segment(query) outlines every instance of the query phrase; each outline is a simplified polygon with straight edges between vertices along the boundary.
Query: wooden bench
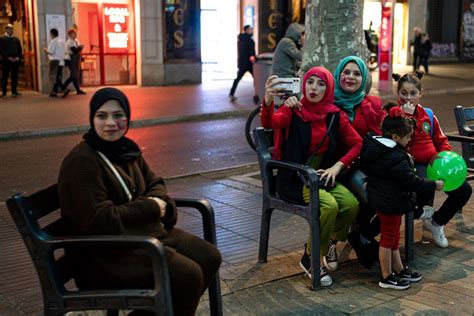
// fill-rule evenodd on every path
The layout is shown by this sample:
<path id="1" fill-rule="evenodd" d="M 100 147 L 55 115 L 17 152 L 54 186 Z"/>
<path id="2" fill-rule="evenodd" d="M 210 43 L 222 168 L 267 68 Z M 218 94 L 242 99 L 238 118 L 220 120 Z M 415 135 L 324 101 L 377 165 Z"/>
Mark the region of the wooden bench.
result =
<path id="1" fill-rule="evenodd" d="M 108 235 L 65 237 L 60 234 L 61 220 L 58 214 L 45 225 L 41 225 L 47 215 L 51 214 L 59 208 L 57 185 L 53 185 L 28 197 L 18 194 L 13 196 L 6 201 L 9 211 L 25 243 L 36 269 L 40 282 L 42 290 L 45 315 L 62 315 L 69 311 L 92 310 L 107 310 L 107 316 L 118 315 L 118 310 L 126 309 L 151 311 L 159 315 L 173 315 L 169 275 L 163 246 L 157 239 L 146 236 L 117 236 Z M 153 266 L 155 289 L 86 290 L 72 289 L 64 285 L 74 278 L 73 262 L 68 262 L 68 257 L 63 254 L 65 249 L 78 249 L 82 247 L 90 247 L 119 248 L 123 247 L 144 249 L 150 257 Z M 216 246 L 216 237 L 214 215 L 212 207 L 206 200 L 186 199 L 175 199 L 177 206 L 193 208 L 200 212 L 203 220 L 204 238 Z M 211 283 L 209 289 L 209 295 L 211 315 L 222 315 L 222 307 L 219 274 L 217 274 Z"/>

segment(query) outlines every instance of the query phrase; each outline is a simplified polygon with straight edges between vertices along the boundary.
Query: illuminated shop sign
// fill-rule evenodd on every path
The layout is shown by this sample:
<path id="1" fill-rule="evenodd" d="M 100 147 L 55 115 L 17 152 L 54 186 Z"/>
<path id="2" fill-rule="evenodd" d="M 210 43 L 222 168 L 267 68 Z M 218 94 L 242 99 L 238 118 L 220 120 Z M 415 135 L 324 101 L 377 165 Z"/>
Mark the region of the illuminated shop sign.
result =
<path id="1" fill-rule="evenodd" d="M 116 4 L 112 6 L 104 6 L 103 13 L 104 16 L 106 44 L 108 49 L 119 50 L 128 50 L 129 44 L 129 34 L 128 25 L 130 13 L 128 6 L 124 5 L 123 6 Z"/>

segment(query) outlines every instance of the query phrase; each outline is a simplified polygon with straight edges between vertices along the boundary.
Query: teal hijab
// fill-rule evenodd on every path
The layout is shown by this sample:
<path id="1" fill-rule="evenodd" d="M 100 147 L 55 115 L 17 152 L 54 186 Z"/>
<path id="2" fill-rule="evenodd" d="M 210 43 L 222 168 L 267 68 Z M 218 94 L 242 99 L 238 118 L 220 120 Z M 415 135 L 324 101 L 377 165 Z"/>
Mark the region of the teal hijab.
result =
<path id="1" fill-rule="evenodd" d="M 351 122 L 352 122 L 355 116 L 355 111 L 354 107 L 361 103 L 361 102 L 365 96 L 365 85 L 366 85 L 368 69 L 364 61 L 360 58 L 356 56 L 348 56 L 341 60 L 338 65 L 335 72 L 334 77 L 335 85 L 334 104 L 343 110 L 347 113 Z M 360 88 L 356 91 L 352 93 L 349 93 L 343 90 L 340 84 L 340 76 L 344 68 L 349 62 L 355 62 L 358 66 L 361 72 L 362 78 L 362 82 Z"/>

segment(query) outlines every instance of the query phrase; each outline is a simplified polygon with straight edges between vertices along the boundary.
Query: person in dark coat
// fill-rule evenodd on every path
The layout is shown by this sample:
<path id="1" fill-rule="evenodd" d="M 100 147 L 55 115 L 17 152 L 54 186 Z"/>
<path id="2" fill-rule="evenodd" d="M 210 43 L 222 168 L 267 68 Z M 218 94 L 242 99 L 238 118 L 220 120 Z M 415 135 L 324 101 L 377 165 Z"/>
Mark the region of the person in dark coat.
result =
<path id="1" fill-rule="evenodd" d="M 427 34 L 428 33 L 423 33 L 421 37 L 420 61 L 420 64 L 424 66 L 425 74 L 429 73 L 428 65 L 429 67 L 428 62 L 431 50 L 432 50 L 432 44 Z"/>
<path id="2" fill-rule="evenodd" d="M 414 29 L 414 38 L 410 45 L 413 46 L 413 71 L 419 70 L 420 62 L 421 40 L 421 38 L 422 32 L 420 28 L 416 27 Z"/>
<path id="3" fill-rule="evenodd" d="M 401 290 L 409 287 L 411 282 L 418 282 L 423 277 L 419 273 L 410 271 L 407 267 L 402 264 L 399 250 L 400 228 L 402 215 L 414 210 L 417 204 L 412 192 L 427 190 L 442 190 L 445 183 L 421 178 L 416 173 L 413 160 L 405 149 L 411 139 L 414 128 L 413 120 L 406 117 L 400 107 L 393 103 L 387 105 L 385 109 L 389 109 L 389 113 L 382 123 L 382 137 L 369 135 L 364 140 L 360 157 L 361 163 L 368 176 L 368 196 L 369 206 L 376 211 L 381 223 L 381 234 L 379 256 L 382 275 L 382 279 L 379 283 L 380 288 L 388 288 Z"/>
<path id="4" fill-rule="evenodd" d="M 177 211 L 175 203 L 168 194 L 164 180 L 153 172 L 144 158 L 139 146 L 125 135 L 130 124 L 130 109 L 128 99 L 121 91 L 114 88 L 103 88 L 96 92 L 90 101 L 90 130 L 83 136 L 84 140 L 75 147 L 65 158 L 61 167 L 58 182 L 58 192 L 61 211 L 65 231 L 74 236 L 87 235 L 143 235 L 157 238 L 165 247 L 166 258 L 169 269 L 174 315 L 194 315 L 201 296 L 218 270 L 221 263 L 221 255 L 217 248 L 210 243 L 175 227 L 177 219 Z M 141 249 L 84 249 L 79 253 L 66 252 L 66 256 L 70 256 L 77 265 L 75 272 L 75 280 L 78 288 L 153 288 L 154 278 L 150 259 Z M 149 315 L 142 311 L 136 311 L 143 315 Z"/>
<path id="5" fill-rule="evenodd" d="M 231 89 L 229 95 L 229 100 L 233 102 L 237 99 L 234 95 L 238 84 L 246 72 L 250 72 L 253 77 L 253 63 L 255 60 L 255 43 L 253 39 L 253 28 L 249 25 L 245 25 L 243 33 L 239 34 L 238 39 L 238 71 L 237 76 L 234 81 Z"/>
<path id="6" fill-rule="evenodd" d="M 293 23 L 289 25 L 284 37 L 280 40 L 275 49 L 273 58 L 272 69 L 272 74 L 282 78 L 293 77 L 298 77 L 298 72 L 302 62 L 302 57 L 303 53 L 302 48 L 304 44 L 305 29 L 303 24 Z"/>
<path id="7" fill-rule="evenodd" d="M 5 97 L 7 93 L 7 87 L 9 75 L 11 72 L 11 90 L 13 96 L 19 96 L 20 94 L 17 90 L 19 69 L 22 56 L 22 49 L 21 44 L 19 39 L 13 35 L 13 24 L 8 24 L 5 29 L 6 31 L 4 35 L 0 39 L 0 53 L 2 57 L 2 97 Z"/>

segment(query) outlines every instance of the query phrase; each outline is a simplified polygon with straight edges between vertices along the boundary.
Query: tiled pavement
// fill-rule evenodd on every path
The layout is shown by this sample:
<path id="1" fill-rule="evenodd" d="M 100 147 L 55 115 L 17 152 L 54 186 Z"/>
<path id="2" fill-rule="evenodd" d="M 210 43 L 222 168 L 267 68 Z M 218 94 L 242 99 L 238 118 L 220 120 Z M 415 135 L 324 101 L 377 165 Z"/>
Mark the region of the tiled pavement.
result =
<path id="1" fill-rule="evenodd" d="M 382 290 L 378 288 L 377 283 L 379 273 L 376 267 L 370 270 L 363 269 L 354 259 L 349 246 L 340 244 L 342 265 L 333 275 L 334 284 L 329 288 L 314 292 L 309 290 L 309 280 L 303 276 L 298 265 L 302 247 L 308 232 L 307 224 L 300 218 L 276 211 L 273 215 L 268 264 L 257 264 L 257 260 L 260 220 L 261 192 L 258 183 L 252 173 L 256 171 L 254 167 L 170 180 L 168 186 L 174 196 L 207 198 L 212 202 L 216 216 L 218 243 L 224 259 L 221 271 L 225 315 L 296 315 L 333 314 L 400 314 L 473 315 L 474 281 L 474 260 L 473 213 L 474 203 L 470 203 L 448 226 L 447 233 L 450 243 L 449 249 L 435 248 L 426 232 L 422 242 L 418 242 L 415 247 L 416 260 L 412 266 L 423 273 L 424 280 L 407 291 Z M 4 205 L 0 205 L 0 315 L 41 315 L 41 295 L 35 272 L 21 240 L 14 229 Z M 191 210 L 183 209 L 177 226 L 199 235 L 201 228 L 199 215 Z M 208 314 L 208 304 L 204 296 L 198 311 L 199 316 Z M 421 241 L 421 224 L 417 223 L 417 240 Z"/>

